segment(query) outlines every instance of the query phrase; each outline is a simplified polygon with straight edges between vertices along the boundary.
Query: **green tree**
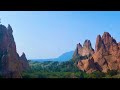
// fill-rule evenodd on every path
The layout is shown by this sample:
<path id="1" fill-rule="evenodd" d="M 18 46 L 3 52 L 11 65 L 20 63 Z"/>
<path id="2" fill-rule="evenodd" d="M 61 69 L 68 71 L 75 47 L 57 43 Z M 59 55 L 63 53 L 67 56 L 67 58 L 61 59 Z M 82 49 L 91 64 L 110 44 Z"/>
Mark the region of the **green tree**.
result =
<path id="1" fill-rule="evenodd" d="M 117 70 L 108 70 L 107 73 L 108 75 L 113 76 L 118 74 Z"/>
<path id="2" fill-rule="evenodd" d="M 101 78 L 105 77 L 105 73 L 98 71 L 96 71 L 94 72 L 90 74 L 89 73 L 89 78 Z"/>

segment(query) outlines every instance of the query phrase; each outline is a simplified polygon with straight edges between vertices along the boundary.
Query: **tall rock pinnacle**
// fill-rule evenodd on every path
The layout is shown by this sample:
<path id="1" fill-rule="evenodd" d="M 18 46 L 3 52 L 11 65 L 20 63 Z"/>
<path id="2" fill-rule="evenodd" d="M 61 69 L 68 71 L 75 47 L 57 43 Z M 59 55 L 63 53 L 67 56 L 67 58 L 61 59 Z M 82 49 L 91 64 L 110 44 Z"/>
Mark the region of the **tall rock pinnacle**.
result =
<path id="1" fill-rule="evenodd" d="M 74 57 L 78 56 L 79 55 L 79 51 L 82 49 L 82 45 L 79 43 L 78 43 L 74 53 L 73 56 Z"/>
<path id="2" fill-rule="evenodd" d="M 13 31 L 10 25 L 9 24 L 7 29 L 4 25 L 0 25 L 0 71 L 1 75 L 5 78 L 21 78 L 21 72 L 23 71 L 19 70 L 22 68 L 22 63 L 20 62 L 20 58 L 16 50 L 16 46 L 13 35 L 12 34 Z"/>
<path id="3" fill-rule="evenodd" d="M 24 52 L 23 53 L 20 58 L 20 62 L 22 63 L 22 69 L 21 67 L 22 71 L 30 69 L 29 68 L 29 66 L 28 61 Z"/>
<path id="4" fill-rule="evenodd" d="M 111 36 L 108 32 L 104 32 L 102 36 L 102 38 L 99 34 L 96 39 L 95 52 L 93 53 L 91 58 L 84 60 L 86 61 L 82 60 L 78 61 L 78 68 L 85 71 L 85 72 L 90 73 L 96 71 L 94 70 L 98 70 L 102 72 L 107 72 L 109 70 L 115 70 L 120 71 L 120 43 L 117 43 L 115 39 L 112 37 Z M 83 47 L 85 46 L 85 48 L 88 44 L 85 43 L 88 42 L 89 41 L 85 41 L 85 42 L 84 46 Z M 93 61 L 92 62 L 92 63 L 89 62 Z"/>
<path id="5" fill-rule="evenodd" d="M 90 40 L 85 40 L 84 45 L 83 43 L 83 47 L 85 47 L 89 49 L 93 49 L 92 48 Z"/>
<path id="6" fill-rule="evenodd" d="M 79 42 L 79 45 L 78 43 L 76 49 L 73 56 L 75 56 L 73 58 L 77 56 L 85 56 L 92 55 L 94 53 L 94 49 L 92 47 L 90 40 L 85 40 L 84 45 L 83 43 L 83 48 L 82 46 Z"/>

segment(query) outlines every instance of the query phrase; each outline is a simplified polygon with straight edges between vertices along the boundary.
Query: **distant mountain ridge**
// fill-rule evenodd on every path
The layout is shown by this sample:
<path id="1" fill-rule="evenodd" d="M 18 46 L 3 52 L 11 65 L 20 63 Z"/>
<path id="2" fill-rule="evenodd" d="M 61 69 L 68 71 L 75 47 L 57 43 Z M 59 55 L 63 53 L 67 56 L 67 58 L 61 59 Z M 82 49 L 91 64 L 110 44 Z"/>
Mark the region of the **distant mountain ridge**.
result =
<path id="1" fill-rule="evenodd" d="M 56 58 L 52 60 L 63 61 L 67 61 L 71 59 L 72 59 L 72 58 L 74 51 L 70 51 L 70 52 L 63 53 L 62 55 L 57 58 Z"/>
<path id="2" fill-rule="evenodd" d="M 43 62 L 46 61 L 58 61 L 62 62 L 63 61 L 67 61 L 71 59 L 72 59 L 72 58 L 74 51 L 71 51 L 64 53 L 57 58 L 44 59 L 30 59 L 33 61 Z"/>

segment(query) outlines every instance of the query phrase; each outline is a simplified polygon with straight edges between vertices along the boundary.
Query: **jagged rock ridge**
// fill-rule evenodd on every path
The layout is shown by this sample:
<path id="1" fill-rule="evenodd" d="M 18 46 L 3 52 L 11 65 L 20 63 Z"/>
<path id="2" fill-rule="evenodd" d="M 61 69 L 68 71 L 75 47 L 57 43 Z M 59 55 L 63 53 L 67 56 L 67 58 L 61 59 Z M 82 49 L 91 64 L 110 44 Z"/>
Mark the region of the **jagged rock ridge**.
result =
<path id="1" fill-rule="evenodd" d="M 19 57 L 19 56 L 16 50 L 16 46 L 13 35 L 12 36 L 13 31 L 11 26 L 9 24 L 7 29 L 4 25 L 1 24 L 0 27 L 0 74 L 5 78 L 21 78 L 21 72 L 26 68 L 23 68 L 22 63 L 20 63 L 26 61 L 26 59 L 22 57 L 23 58 Z M 28 65 L 28 63 L 26 62 L 25 63 Z"/>
<path id="2" fill-rule="evenodd" d="M 95 49 L 94 53 L 90 53 L 92 54 L 91 58 L 90 56 L 89 59 L 83 60 L 79 60 L 77 65 L 79 69 L 84 71 L 88 73 L 90 73 L 98 70 L 102 72 L 107 72 L 109 70 L 115 70 L 120 71 L 120 43 L 117 43 L 115 39 L 112 37 L 111 36 L 108 32 L 104 32 L 104 35 L 103 33 L 102 38 L 99 34 L 97 37 L 96 42 Z M 80 50 L 76 49 L 74 54 L 75 56 L 73 58 L 77 55 L 76 52 L 78 52 L 78 54 L 85 55 L 87 54 L 85 50 L 85 53 L 83 54 L 84 53 L 79 53 Z M 90 43 L 89 45 L 87 44 L 88 45 L 84 44 L 87 46 L 87 45 L 90 46 Z M 77 47 L 78 49 L 78 46 Z"/>
<path id="3" fill-rule="evenodd" d="M 80 56 L 88 56 L 93 54 L 94 53 L 94 49 L 92 47 L 90 40 L 85 40 L 84 45 L 83 43 L 83 48 L 82 46 L 79 42 L 79 45 L 78 43 L 76 49 L 74 53 L 73 57 Z"/>

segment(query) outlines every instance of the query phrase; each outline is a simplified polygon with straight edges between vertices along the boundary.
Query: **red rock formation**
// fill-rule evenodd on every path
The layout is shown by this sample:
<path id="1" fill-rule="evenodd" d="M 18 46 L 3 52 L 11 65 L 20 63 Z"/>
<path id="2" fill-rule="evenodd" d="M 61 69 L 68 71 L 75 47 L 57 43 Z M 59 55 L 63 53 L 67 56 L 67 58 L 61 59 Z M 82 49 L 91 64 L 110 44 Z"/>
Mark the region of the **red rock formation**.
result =
<path id="1" fill-rule="evenodd" d="M 79 42 L 79 45 L 78 43 L 75 51 L 73 55 L 73 57 L 74 57 L 78 56 L 80 51 L 81 51 L 82 47 L 82 46 Z"/>
<path id="2" fill-rule="evenodd" d="M 89 59 L 83 60 L 78 61 L 77 67 L 81 70 L 86 71 L 84 72 L 89 73 L 93 72 L 97 70 L 96 66 L 95 66 L 93 58 Z"/>
<path id="3" fill-rule="evenodd" d="M 96 49 L 96 51 L 94 55 L 93 56 L 93 57 L 95 61 L 96 62 L 101 66 L 102 70 L 100 71 L 106 72 L 109 70 L 107 69 L 114 70 L 120 70 L 119 65 L 120 58 L 119 60 L 120 55 L 120 51 L 119 46 L 115 39 L 112 37 L 111 36 L 108 32 L 104 32 L 103 36 L 102 37 L 101 41 L 97 41 L 96 39 L 96 46 L 98 45 L 99 45 L 99 50 L 97 50 L 97 46 Z M 102 42 L 102 43 L 100 46 L 99 43 L 100 43 Z"/>
<path id="4" fill-rule="evenodd" d="M 20 58 L 21 66 L 21 71 L 28 70 L 29 68 L 28 60 L 27 59 L 25 53 L 23 53 Z"/>
<path id="5" fill-rule="evenodd" d="M 92 55 L 94 53 L 94 49 L 92 48 L 90 40 L 85 40 L 84 44 L 83 45 L 82 52 L 80 52 L 80 55 L 84 56 L 87 55 Z"/>
<path id="6" fill-rule="evenodd" d="M 94 49 L 92 48 L 90 40 L 85 40 L 84 45 L 83 43 L 83 48 L 82 46 L 79 42 L 79 45 L 78 43 L 76 49 L 74 53 L 73 57 L 75 57 L 79 55 L 80 56 L 85 56 L 92 55 L 94 53 Z"/>
<path id="7" fill-rule="evenodd" d="M 21 78 L 21 69 L 20 71 L 21 64 L 19 58 L 20 60 L 20 58 L 17 52 L 16 51 L 16 45 L 14 41 L 14 39 L 12 33 L 13 31 L 10 25 L 9 24 L 7 29 L 4 25 L 0 25 L 0 72 L 4 78 Z"/>
<path id="8" fill-rule="evenodd" d="M 102 72 L 107 72 L 109 70 L 116 70 L 120 71 L 120 43 L 117 43 L 115 39 L 112 37 L 111 36 L 108 32 L 104 32 L 103 36 L 102 37 L 99 35 L 97 36 L 95 48 L 95 53 L 92 54 L 92 58 L 90 58 L 86 60 L 82 60 L 78 62 L 78 68 L 87 72 L 88 73 L 90 73 L 96 70 L 98 70 Z M 88 63 L 90 62 L 92 61 L 92 63 Z M 85 55 L 84 53 L 83 55 Z"/>

